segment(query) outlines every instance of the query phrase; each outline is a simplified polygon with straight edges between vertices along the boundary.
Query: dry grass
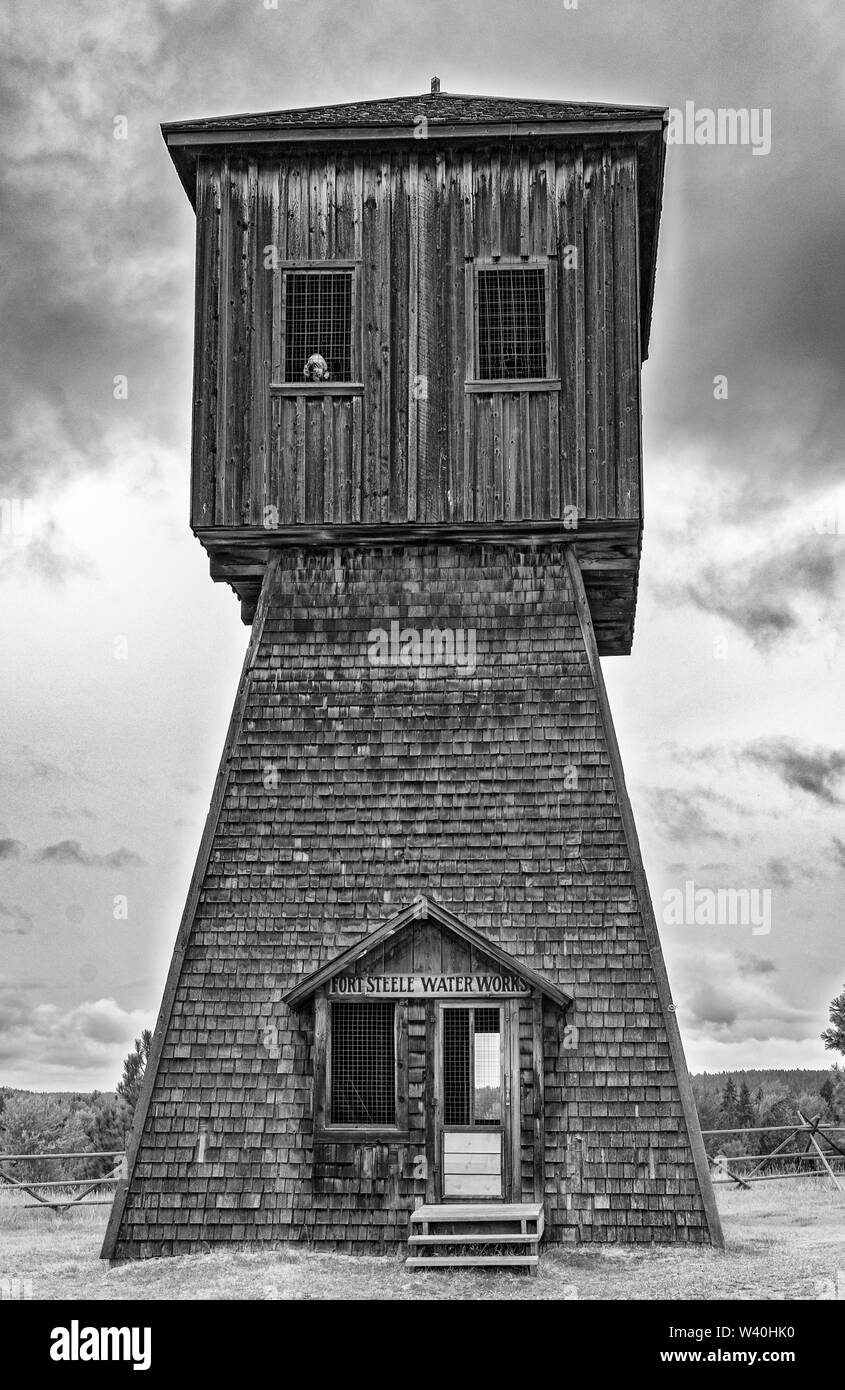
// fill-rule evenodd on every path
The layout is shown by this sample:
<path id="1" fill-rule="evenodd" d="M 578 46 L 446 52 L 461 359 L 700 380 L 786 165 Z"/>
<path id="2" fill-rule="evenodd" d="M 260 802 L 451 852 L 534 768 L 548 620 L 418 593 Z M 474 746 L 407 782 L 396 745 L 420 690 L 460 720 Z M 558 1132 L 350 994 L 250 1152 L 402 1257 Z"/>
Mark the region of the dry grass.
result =
<path id="1" fill-rule="evenodd" d="M 706 1249 L 594 1247 L 548 1249 L 543 1255 L 538 1279 L 510 1271 L 466 1270 L 418 1272 L 406 1269 L 402 1257 L 354 1257 L 320 1253 L 307 1249 L 221 1252 L 128 1264 L 109 1269 L 98 1257 L 109 1208 L 99 1207 L 59 1215 L 24 1209 L 12 1195 L 0 1196 L 0 1278 L 30 1280 L 35 1299 L 378 1299 L 399 1300 L 460 1299 L 730 1299 L 817 1299 L 845 1286 L 845 1194 L 837 1194 L 826 1181 L 758 1183 L 750 1193 L 720 1187 L 718 1194 L 727 1242 L 725 1255 Z"/>

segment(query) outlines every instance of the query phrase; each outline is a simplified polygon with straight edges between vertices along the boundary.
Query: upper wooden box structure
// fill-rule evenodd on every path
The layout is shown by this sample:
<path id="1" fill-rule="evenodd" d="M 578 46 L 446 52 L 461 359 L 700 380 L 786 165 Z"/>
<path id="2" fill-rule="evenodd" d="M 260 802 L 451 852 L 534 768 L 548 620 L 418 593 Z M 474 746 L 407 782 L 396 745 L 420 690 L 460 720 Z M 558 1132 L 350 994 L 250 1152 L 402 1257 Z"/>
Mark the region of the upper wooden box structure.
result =
<path id="1" fill-rule="evenodd" d="M 663 110 L 433 93 L 419 96 L 167 124 L 163 136 L 198 217 L 191 526 L 211 556 L 212 576 L 234 585 L 250 618 L 268 552 L 273 546 L 443 538 L 535 541 L 565 535 L 576 541 L 601 651 L 624 654 L 631 645 L 642 525 L 640 367 L 648 346 L 664 153 Z"/>

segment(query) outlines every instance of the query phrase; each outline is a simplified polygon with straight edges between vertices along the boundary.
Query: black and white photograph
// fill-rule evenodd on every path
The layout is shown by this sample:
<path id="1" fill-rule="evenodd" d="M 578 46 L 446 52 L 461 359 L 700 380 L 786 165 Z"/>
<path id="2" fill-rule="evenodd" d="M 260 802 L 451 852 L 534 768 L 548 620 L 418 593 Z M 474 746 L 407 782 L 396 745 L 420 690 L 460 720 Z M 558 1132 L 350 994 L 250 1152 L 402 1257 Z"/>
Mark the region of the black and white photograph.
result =
<path id="1" fill-rule="evenodd" d="M 0 440 L 0 778 L 0 1297 L 10 1321 L 44 1312 L 31 1366 L 59 1378 L 92 1362 L 162 1375 L 199 1369 L 178 1342 L 269 1303 L 560 1303 L 564 1342 L 583 1332 L 623 1365 L 774 1363 L 841 1376 L 835 1303 L 845 1298 L 845 12 L 835 0 L 488 0 L 487 4 L 157 0 L 13 3 L 2 20 L 2 436 Z"/>

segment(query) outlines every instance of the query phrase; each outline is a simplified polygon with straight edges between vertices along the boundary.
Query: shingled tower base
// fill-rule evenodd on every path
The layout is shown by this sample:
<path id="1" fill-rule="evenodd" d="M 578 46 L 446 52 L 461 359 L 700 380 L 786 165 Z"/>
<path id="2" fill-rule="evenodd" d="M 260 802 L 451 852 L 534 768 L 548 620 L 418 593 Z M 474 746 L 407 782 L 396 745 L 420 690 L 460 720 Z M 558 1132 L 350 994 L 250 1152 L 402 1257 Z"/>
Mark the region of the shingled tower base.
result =
<path id="1" fill-rule="evenodd" d="M 378 948 L 381 971 L 441 971 L 484 958 L 483 944 L 571 1005 L 535 995 L 514 1001 L 514 1193 L 544 1202 L 547 1241 L 721 1241 L 719 1221 L 573 542 L 542 546 L 434 544 L 276 551 L 268 564 L 224 754 L 161 1008 L 128 1155 L 128 1179 L 119 1186 L 102 1256 L 121 1259 L 187 1252 L 218 1243 L 311 1241 L 353 1252 L 388 1250 L 405 1242 L 412 1210 L 436 1194 L 435 1104 L 427 1089 L 434 1049 L 434 1003 L 403 1000 L 398 1061 L 405 1120 L 396 1142 L 316 1136 L 320 1123 L 318 1002 L 284 1003 L 291 990 L 396 917 L 401 929 Z M 406 654 L 421 634 L 421 664 L 378 663 L 378 634 L 397 622 Z M 463 665 L 442 661 L 423 635 L 433 630 L 463 634 Z M 443 909 L 436 924 L 405 918 L 419 897 Z M 452 938 L 449 921 L 467 926 Z"/>

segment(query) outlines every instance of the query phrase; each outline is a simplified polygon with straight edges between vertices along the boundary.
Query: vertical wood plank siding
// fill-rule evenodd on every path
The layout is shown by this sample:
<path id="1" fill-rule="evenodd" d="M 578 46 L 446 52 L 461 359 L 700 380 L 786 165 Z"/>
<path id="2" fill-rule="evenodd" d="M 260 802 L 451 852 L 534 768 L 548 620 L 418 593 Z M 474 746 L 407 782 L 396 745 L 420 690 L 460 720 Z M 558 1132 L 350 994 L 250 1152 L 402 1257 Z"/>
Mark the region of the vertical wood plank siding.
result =
<path id="1" fill-rule="evenodd" d="M 284 159 L 199 161 L 197 196 L 196 353 L 194 375 L 192 523 L 196 528 L 266 524 L 269 507 L 280 522 L 431 522 L 555 520 L 572 504 L 588 520 L 637 520 L 640 514 L 640 476 L 636 153 L 633 147 L 531 146 L 433 152 L 420 140 L 415 149 L 374 156 L 299 152 Z M 492 255 L 552 257 L 551 364 L 560 374 L 560 390 L 465 392 L 473 332 L 469 318 L 474 260 Z M 358 389 L 347 394 L 279 393 L 283 320 L 280 264 L 296 260 L 333 261 L 357 262 L 353 360 Z"/>

